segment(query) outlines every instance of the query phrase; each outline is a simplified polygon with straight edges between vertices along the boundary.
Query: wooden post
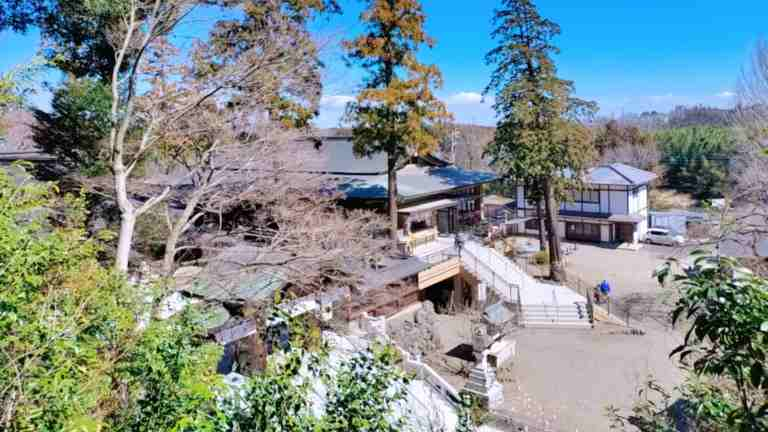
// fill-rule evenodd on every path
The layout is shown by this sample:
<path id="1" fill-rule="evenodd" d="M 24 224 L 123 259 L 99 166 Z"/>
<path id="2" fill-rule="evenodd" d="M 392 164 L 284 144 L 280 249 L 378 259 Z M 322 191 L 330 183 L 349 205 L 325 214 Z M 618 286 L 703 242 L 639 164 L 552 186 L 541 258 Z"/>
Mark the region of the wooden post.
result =
<path id="1" fill-rule="evenodd" d="M 589 319 L 590 324 L 594 329 L 594 308 L 592 294 L 586 286 L 585 288 L 585 292 L 587 300 L 587 311 Z M 581 287 L 581 281 L 579 278 L 579 284 Z"/>

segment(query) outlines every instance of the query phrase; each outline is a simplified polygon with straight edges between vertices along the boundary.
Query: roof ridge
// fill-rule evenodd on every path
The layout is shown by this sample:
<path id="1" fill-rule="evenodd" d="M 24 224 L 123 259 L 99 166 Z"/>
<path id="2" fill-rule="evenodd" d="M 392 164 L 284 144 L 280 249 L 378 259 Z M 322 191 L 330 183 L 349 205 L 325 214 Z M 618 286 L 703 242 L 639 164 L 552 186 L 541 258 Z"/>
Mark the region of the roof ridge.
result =
<path id="1" fill-rule="evenodd" d="M 637 184 L 636 183 L 628 177 L 621 173 L 614 165 L 618 165 L 620 163 L 612 163 L 608 165 L 608 167 L 628 182 L 633 185 Z"/>

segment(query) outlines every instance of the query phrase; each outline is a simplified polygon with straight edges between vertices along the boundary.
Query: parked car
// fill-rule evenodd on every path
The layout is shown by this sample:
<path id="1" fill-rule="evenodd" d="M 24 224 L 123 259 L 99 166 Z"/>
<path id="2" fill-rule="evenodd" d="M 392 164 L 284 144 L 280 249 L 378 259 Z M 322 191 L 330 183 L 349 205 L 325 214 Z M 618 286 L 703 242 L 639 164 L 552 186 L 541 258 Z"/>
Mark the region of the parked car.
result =
<path id="1" fill-rule="evenodd" d="M 664 245 L 671 246 L 680 246 L 685 243 L 685 239 L 682 235 L 678 235 L 673 233 L 666 229 L 658 228 L 652 228 L 648 230 L 645 239 L 646 243 L 651 243 Z"/>

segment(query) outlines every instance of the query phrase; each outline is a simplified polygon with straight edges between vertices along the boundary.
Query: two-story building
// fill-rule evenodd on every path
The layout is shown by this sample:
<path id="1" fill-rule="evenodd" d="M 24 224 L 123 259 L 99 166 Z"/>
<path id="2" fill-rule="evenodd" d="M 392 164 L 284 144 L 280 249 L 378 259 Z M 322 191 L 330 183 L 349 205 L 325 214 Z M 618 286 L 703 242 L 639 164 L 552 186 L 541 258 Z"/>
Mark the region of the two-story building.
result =
<path id="1" fill-rule="evenodd" d="M 643 240 L 648 228 L 648 194 L 651 182 L 657 178 L 656 174 L 620 163 L 615 163 L 588 169 L 583 178 L 583 188 L 567 192 L 568 199 L 560 204 L 559 214 L 560 220 L 557 229 L 558 235 L 568 240 L 611 243 L 637 243 Z M 515 199 L 516 203 L 517 217 L 527 219 L 519 230 L 531 234 L 536 234 L 538 226 L 536 203 L 528 200 L 524 186 L 518 186 Z"/>
<path id="2" fill-rule="evenodd" d="M 493 173 L 467 170 L 452 164 L 434 155 L 412 156 L 397 172 L 398 214 L 398 225 L 403 248 L 411 253 L 417 248 L 434 241 L 441 234 L 455 233 L 460 225 L 468 225 L 480 221 L 483 196 L 483 186 L 498 179 Z M 359 157 L 354 153 L 351 138 L 342 136 L 318 139 L 315 143 L 317 154 L 314 170 L 333 176 L 337 179 L 339 189 L 344 195 L 342 204 L 347 207 L 386 210 L 388 201 L 387 157 L 383 152 L 369 157 Z"/>

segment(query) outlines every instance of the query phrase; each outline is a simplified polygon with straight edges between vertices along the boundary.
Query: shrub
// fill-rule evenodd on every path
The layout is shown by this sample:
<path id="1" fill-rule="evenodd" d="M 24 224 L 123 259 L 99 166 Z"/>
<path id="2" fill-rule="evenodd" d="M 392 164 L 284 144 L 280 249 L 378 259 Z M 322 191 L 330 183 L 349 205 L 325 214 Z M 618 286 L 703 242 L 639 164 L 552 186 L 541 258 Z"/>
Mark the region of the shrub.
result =
<path id="1" fill-rule="evenodd" d="M 533 262 L 537 265 L 548 265 L 549 263 L 549 253 L 548 249 L 544 249 L 546 250 L 536 252 L 532 257 Z"/>

